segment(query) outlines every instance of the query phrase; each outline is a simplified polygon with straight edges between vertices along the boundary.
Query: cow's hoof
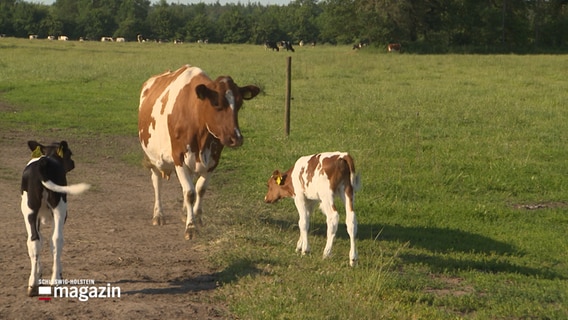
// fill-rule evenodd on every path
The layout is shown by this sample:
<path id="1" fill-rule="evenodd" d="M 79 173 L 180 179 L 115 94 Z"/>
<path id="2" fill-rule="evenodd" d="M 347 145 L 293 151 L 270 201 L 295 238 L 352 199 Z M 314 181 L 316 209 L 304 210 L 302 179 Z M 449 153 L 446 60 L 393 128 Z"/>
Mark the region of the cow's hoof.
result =
<path id="1" fill-rule="evenodd" d="M 186 239 L 184 240 L 189 240 L 193 239 L 196 233 L 195 227 L 194 226 L 190 226 L 186 228 L 184 238 Z"/>
<path id="2" fill-rule="evenodd" d="M 163 216 L 156 216 L 158 217 L 153 217 L 152 222 L 152 223 L 154 226 L 159 225 L 165 225 L 165 218 L 164 220 Z"/>
<path id="3" fill-rule="evenodd" d="M 33 297 L 38 295 L 39 294 L 38 291 L 38 286 L 31 286 L 33 287 L 28 287 L 27 290 L 27 294 L 29 297 Z"/>
<path id="4" fill-rule="evenodd" d="M 194 217 L 194 224 L 199 226 L 203 226 L 203 224 L 202 220 L 200 216 L 196 216 L 198 217 Z M 182 215 L 181 217 L 180 215 L 181 221 L 185 224 L 187 221 L 187 217 L 186 215 Z"/>
<path id="5" fill-rule="evenodd" d="M 353 259 L 354 260 L 350 260 L 350 266 L 353 267 L 357 266 L 358 262 L 357 260 Z"/>

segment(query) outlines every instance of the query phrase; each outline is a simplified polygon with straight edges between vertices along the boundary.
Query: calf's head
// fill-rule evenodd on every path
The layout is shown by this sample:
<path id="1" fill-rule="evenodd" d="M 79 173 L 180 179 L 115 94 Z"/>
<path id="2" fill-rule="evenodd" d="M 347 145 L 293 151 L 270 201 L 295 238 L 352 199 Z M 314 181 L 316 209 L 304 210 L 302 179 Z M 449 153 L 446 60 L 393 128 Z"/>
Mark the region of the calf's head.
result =
<path id="1" fill-rule="evenodd" d="M 231 147 L 237 147 L 242 145 L 243 141 L 243 137 L 241 134 L 238 123 L 238 112 L 242 105 L 244 100 L 249 100 L 255 97 L 261 91 L 258 87 L 250 85 L 242 87 L 237 86 L 231 77 L 226 76 L 224 77 L 219 77 L 214 81 L 206 85 L 202 84 L 196 87 L 196 93 L 199 99 L 207 102 L 210 106 L 209 110 L 204 110 L 207 129 L 209 133 L 219 140 L 223 145 Z"/>
<path id="2" fill-rule="evenodd" d="M 43 156 L 47 156 L 55 159 L 63 165 L 65 172 L 68 172 L 74 169 L 75 165 L 73 160 L 71 159 L 72 153 L 68 146 L 67 141 L 55 142 L 50 145 L 45 146 L 41 144 L 36 141 L 28 141 L 28 145 L 32 153 L 32 158 L 37 158 Z"/>
<path id="3" fill-rule="evenodd" d="M 274 203 L 283 198 L 287 197 L 291 197 L 294 195 L 292 186 L 291 182 L 286 173 L 281 173 L 276 169 L 268 180 L 267 185 L 268 190 L 266 195 L 264 199 L 265 203 Z"/>

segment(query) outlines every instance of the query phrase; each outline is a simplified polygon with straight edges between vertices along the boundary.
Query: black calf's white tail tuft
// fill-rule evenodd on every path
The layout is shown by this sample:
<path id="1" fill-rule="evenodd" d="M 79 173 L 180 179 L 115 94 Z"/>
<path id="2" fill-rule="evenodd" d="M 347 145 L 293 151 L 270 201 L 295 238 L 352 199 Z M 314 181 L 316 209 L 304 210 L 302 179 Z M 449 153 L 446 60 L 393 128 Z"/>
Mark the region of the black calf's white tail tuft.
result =
<path id="1" fill-rule="evenodd" d="M 64 193 L 74 195 L 80 194 L 86 191 L 90 188 L 90 184 L 82 183 L 65 186 L 61 186 L 54 183 L 50 180 L 46 181 L 42 181 L 42 184 L 48 189 L 52 191 L 60 193 Z"/>

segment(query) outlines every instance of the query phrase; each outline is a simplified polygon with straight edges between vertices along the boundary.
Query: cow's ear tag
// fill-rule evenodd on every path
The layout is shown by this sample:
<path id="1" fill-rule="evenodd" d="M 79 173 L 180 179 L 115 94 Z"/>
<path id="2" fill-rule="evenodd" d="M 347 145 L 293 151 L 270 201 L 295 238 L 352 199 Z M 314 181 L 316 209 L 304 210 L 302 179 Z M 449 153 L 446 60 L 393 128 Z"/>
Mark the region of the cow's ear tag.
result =
<path id="1" fill-rule="evenodd" d="M 280 175 L 278 175 L 275 180 L 277 184 L 277 185 L 281 185 L 282 181 L 282 176 Z"/>
<path id="2" fill-rule="evenodd" d="M 38 146 L 33 150 L 32 154 L 32 158 L 38 158 L 42 156 L 41 148 Z"/>
<path id="3" fill-rule="evenodd" d="M 61 147 L 59 147 L 57 151 L 58 152 L 56 152 L 59 157 L 63 158 L 63 148 Z"/>

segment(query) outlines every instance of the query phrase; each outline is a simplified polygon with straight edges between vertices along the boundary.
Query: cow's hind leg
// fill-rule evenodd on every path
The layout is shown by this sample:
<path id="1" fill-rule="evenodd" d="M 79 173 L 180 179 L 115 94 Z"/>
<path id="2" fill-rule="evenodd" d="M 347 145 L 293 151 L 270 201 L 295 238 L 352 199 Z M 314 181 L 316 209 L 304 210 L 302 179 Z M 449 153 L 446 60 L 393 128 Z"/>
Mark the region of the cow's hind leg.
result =
<path id="1" fill-rule="evenodd" d="M 54 221 L 52 238 L 51 245 L 51 249 L 53 258 L 53 262 L 52 275 L 50 285 L 57 285 L 58 280 L 62 279 L 61 255 L 64 243 L 64 239 L 63 230 L 67 214 L 67 204 L 61 199 L 57 207 L 53 209 L 53 219 Z"/>
<path id="2" fill-rule="evenodd" d="M 196 232 L 195 227 L 195 219 L 193 210 L 196 199 L 195 187 L 191 178 L 191 175 L 188 168 L 184 166 L 175 166 L 176 174 L 182 187 L 183 199 L 183 207 L 186 211 L 187 214 L 186 223 L 185 235 L 184 236 L 186 240 L 190 240 L 194 237 Z"/>
<path id="3" fill-rule="evenodd" d="M 152 223 L 154 225 L 165 225 L 165 220 L 163 214 L 161 202 L 161 193 L 162 181 L 161 172 L 157 168 L 153 167 L 151 169 L 151 178 L 154 190 L 155 198 L 154 210 L 153 214 Z"/>
<path id="4" fill-rule="evenodd" d="M 31 266 L 31 270 L 28 282 L 27 292 L 28 296 L 36 296 L 38 293 L 39 280 L 41 276 L 41 265 L 40 261 L 41 243 L 41 236 L 38 229 L 38 212 L 33 210 L 28 207 L 27 194 L 25 191 L 22 197 L 21 209 L 24 219 L 27 232 L 27 245 Z"/>

